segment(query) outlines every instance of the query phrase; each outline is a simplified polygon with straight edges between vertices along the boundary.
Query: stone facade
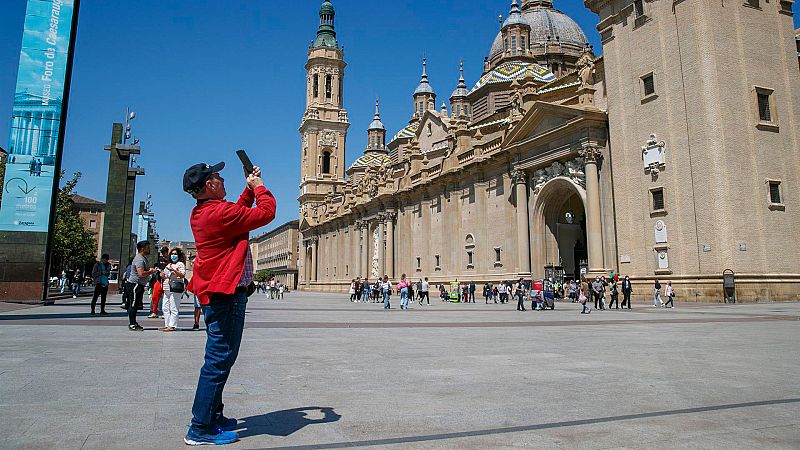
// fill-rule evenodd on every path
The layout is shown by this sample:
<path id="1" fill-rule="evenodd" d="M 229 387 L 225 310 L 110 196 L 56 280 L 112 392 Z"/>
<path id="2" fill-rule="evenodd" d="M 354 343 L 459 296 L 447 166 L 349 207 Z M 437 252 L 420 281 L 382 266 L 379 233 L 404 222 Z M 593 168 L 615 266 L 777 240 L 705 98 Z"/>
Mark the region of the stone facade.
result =
<path id="1" fill-rule="evenodd" d="M 650 297 L 654 279 L 673 281 L 679 300 L 721 300 L 722 270 L 737 271 L 737 296 L 743 301 L 795 299 L 800 279 L 800 262 L 780 255 L 800 249 L 784 237 L 800 230 L 795 189 L 800 156 L 797 126 L 800 88 L 790 1 L 769 2 L 759 6 L 709 6 L 699 1 L 585 1 L 599 15 L 604 57 L 596 58 L 589 47 L 575 49 L 586 38 L 578 35 L 574 23 L 545 0 L 514 2 L 485 62 L 484 73 L 470 91 L 462 75 L 448 105 L 436 108 L 436 95 L 425 72 L 414 94 L 411 121 L 385 145 L 375 118 L 369 128 L 370 146 L 349 170 L 320 172 L 319 146 L 343 162 L 345 149 L 337 140 L 308 139 L 305 130 L 341 128 L 341 98 L 333 109 L 307 96 L 307 109 L 302 121 L 303 157 L 300 205 L 301 258 L 300 288 L 344 292 L 352 278 L 408 275 L 414 279 L 426 276 L 434 283 L 466 280 L 479 282 L 542 277 L 553 272 L 569 278 L 613 272 L 631 275 L 636 285 L 634 294 L 640 301 Z M 324 53 L 324 66 L 344 68 L 343 55 L 334 38 L 317 47 L 319 39 L 311 47 L 307 69 L 315 67 Z M 538 28 L 544 22 L 559 39 L 574 44 L 556 49 Z M 331 32 L 334 18 L 330 6 L 326 11 Z M 742 33 L 753 39 L 735 39 Z"/>
<path id="2" fill-rule="evenodd" d="M 271 270 L 276 279 L 291 289 L 298 289 L 298 271 L 297 260 L 299 252 L 299 222 L 295 220 L 286 223 L 269 232 L 250 240 L 250 248 L 255 271 L 266 270 Z"/>

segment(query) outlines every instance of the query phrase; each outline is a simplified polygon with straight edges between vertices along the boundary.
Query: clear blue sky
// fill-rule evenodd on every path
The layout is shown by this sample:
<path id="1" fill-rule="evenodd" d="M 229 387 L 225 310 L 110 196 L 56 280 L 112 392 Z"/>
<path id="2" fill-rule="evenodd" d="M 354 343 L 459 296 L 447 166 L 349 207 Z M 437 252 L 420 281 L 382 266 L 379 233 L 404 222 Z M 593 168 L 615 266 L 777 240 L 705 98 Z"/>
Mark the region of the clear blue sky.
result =
<path id="1" fill-rule="evenodd" d="M 317 30 L 320 0 L 285 2 L 261 0 L 148 0 L 126 1 L 82 0 L 64 157 L 64 170 L 85 174 L 78 187 L 80 194 L 104 201 L 108 156 L 103 147 L 110 139 L 112 121 L 123 121 L 125 108 L 130 105 L 138 114 L 133 128 L 144 152 L 139 160 L 148 173 L 138 181 L 137 200 L 152 192 L 160 236 L 173 240 L 193 240 L 187 221 L 193 202 L 180 188 L 184 168 L 197 162 L 225 162 L 229 198 L 235 199 L 244 184 L 234 150 L 245 147 L 255 162 L 264 168 L 266 183 L 278 199 L 278 216 L 265 231 L 297 217 L 300 149 L 299 124 L 304 108 L 306 51 Z M 347 149 L 348 166 L 366 147 L 366 129 L 372 117 L 375 96 L 380 96 L 382 117 L 390 136 L 405 125 L 412 111 L 411 94 L 419 81 L 421 53 L 427 52 L 429 77 L 441 101 L 447 99 L 458 81 L 458 60 L 463 57 L 468 85 L 476 81 L 498 28 L 497 15 L 509 13 L 509 0 L 370 1 L 334 0 L 338 36 L 346 57 L 345 104 L 351 121 Z M 26 0 L 4 0 L 0 19 L 0 89 L 0 145 L 6 148 Z M 573 17 L 584 29 L 599 54 L 600 50 L 596 16 L 575 0 L 556 0 L 555 6 Z"/>

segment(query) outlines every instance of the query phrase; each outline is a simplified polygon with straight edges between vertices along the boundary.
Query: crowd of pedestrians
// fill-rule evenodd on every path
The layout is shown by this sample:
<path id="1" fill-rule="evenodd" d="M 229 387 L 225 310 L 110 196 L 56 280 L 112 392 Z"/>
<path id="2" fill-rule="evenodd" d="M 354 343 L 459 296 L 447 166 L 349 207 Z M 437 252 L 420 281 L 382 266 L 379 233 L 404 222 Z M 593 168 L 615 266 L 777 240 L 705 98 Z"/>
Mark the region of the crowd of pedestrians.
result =
<path id="1" fill-rule="evenodd" d="M 552 280 L 544 280 L 548 286 L 548 292 L 553 299 L 568 299 L 573 303 L 582 304 L 582 314 L 589 314 L 593 310 L 632 309 L 631 297 L 633 292 L 632 284 L 629 275 L 621 279 L 617 274 L 612 273 L 608 276 L 598 276 L 592 279 L 569 280 L 563 283 Z M 408 309 L 409 302 L 417 301 L 421 305 L 430 305 L 430 284 L 427 277 L 414 282 L 403 273 L 394 285 L 387 275 L 378 279 L 373 283 L 368 279 L 355 278 L 350 281 L 349 294 L 351 302 L 362 302 L 383 303 L 385 309 L 390 309 L 391 296 L 396 293 L 400 298 L 400 309 Z M 530 309 L 541 310 L 553 305 L 551 301 L 542 289 L 534 289 L 531 282 L 521 278 L 515 281 L 487 282 L 482 285 L 482 293 L 485 304 L 504 304 L 516 299 L 516 310 L 526 312 L 526 301 L 530 301 Z M 457 280 L 453 283 L 435 285 L 442 302 L 475 303 L 476 282 L 459 283 Z M 654 289 L 654 306 L 674 308 L 674 292 L 671 281 L 667 285 L 662 296 L 660 282 L 656 279 Z"/>

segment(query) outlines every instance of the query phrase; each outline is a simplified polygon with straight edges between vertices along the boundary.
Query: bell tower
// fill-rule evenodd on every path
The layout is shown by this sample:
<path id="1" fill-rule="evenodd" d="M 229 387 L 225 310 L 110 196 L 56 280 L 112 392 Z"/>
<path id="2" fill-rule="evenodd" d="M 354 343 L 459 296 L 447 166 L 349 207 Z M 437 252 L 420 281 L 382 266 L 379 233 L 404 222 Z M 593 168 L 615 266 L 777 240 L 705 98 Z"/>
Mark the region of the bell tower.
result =
<path id="1" fill-rule="evenodd" d="M 345 154 L 346 138 L 349 122 L 343 103 L 344 53 L 338 44 L 334 24 L 335 13 L 332 3 L 328 0 L 324 0 L 319 11 L 320 23 L 316 37 L 308 51 L 308 60 L 305 66 L 307 73 L 306 108 L 299 130 L 302 141 L 300 197 L 299 198 L 301 213 L 314 204 L 324 201 L 326 196 L 340 191 L 345 184 Z"/>

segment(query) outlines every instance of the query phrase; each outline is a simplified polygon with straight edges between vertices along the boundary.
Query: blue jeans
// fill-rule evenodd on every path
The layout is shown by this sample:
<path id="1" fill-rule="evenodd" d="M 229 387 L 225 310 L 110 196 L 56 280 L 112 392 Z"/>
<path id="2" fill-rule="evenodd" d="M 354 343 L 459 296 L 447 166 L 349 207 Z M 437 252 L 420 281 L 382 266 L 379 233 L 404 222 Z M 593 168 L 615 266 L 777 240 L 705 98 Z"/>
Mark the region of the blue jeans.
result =
<path id="1" fill-rule="evenodd" d="M 389 300 L 390 296 L 390 292 L 385 290 L 383 291 L 384 305 L 384 309 L 390 309 L 390 302 Z"/>
<path id="2" fill-rule="evenodd" d="M 362 301 L 364 302 L 368 302 L 370 294 L 370 291 L 366 289 L 365 288 L 362 292 Z"/>
<path id="3" fill-rule="evenodd" d="M 401 297 L 401 309 L 407 309 L 408 305 L 408 289 L 406 288 L 402 288 L 400 293 Z"/>
<path id="4" fill-rule="evenodd" d="M 214 295 L 209 305 L 202 305 L 207 332 L 207 340 L 205 354 L 205 362 L 201 370 L 192 411 L 193 417 L 190 425 L 198 431 L 213 432 L 213 427 L 221 413 L 223 408 L 222 397 L 223 391 L 231 370 L 238 356 L 243 331 L 247 301 L 246 293 L 237 293 L 231 296 Z"/>

